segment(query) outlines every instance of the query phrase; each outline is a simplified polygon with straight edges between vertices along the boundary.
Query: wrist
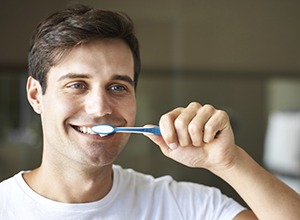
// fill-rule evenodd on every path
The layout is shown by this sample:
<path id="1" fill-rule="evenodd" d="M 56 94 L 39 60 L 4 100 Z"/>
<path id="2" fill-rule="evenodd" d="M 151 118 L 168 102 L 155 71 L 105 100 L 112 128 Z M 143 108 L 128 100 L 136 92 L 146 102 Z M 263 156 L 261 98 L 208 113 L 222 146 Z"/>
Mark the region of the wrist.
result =
<path id="1" fill-rule="evenodd" d="M 243 168 L 243 164 L 248 162 L 246 162 L 249 158 L 250 157 L 243 149 L 236 145 L 234 145 L 234 146 L 230 152 L 228 152 L 228 154 L 225 160 L 221 163 L 220 162 L 221 165 L 209 168 L 209 169 L 211 172 L 225 180 L 229 175 L 233 175 L 234 173 L 239 172 L 239 170 Z"/>

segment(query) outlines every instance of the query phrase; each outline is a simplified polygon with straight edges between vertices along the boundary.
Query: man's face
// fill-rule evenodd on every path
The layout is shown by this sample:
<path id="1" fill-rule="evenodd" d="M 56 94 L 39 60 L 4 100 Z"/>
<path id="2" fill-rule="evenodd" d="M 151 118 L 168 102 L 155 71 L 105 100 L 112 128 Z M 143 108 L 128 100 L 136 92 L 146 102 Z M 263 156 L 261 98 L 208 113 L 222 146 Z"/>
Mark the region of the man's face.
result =
<path id="1" fill-rule="evenodd" d="M 101 166 L 111 164 L 124 147 L 128 140 L 129 134 L 115 134 L 102 137 L 95 134 L 89 134 L 89 130 L 93 125 L 100 124 L 110 124 L 114 126 L 133 126 L 136 112 L 136 100 L 134 86 L 134 67 L 132 54 L 129 48 L 123 41 L 115 39 L 108 39 L 95 41 L 80 45 L 76 47 L 57 65 L 51 68 L 47 76 L 47 86 L 45 94 L 41 95 L 40 110 L 42 121 L 44 140 L 44 159 L 60 162 L 65 161 L 72 161 L 87 166 Z"/>

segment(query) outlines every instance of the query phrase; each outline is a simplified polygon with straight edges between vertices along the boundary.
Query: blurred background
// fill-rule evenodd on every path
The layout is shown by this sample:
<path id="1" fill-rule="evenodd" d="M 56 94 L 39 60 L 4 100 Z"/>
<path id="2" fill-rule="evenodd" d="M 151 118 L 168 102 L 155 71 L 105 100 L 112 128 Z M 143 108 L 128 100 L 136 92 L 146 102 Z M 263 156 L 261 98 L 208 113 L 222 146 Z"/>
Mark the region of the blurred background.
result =
<path id="1" fill-rule="evenodd" d="M 75 3 L 82 3 L 101 8 L 123 11 L 130 15 L 135 22 L 137 35 L 140 40 L 142 63 L 142 70 L 137 93 L 138 105 L 137 126 L 149 123 L 157 123 L 162 114 L 178 106 L 185 106 L 192 101 L 198 101 L 203 104 L 211 104 L 228 112 L 235 132 L 236 143 L 244 148 L 253 158 L 300 193 L 300 28 L 300 0 L 255 0 L 249 1 L 233 0 L 221 1 L 189 0 L 154 0 L 150 1 L 134 0 L 93 0 L 79 1 L 57 0 L 29 0 L 25 1 L 1 0 L 0 13 L 0 118 L 1 122 L 0 133 L 0 181 L 13 175 L 20 170 L 32 169 L 40 164 L 42 148 L 40 121 L 29 106 L 26 99 L 25 88 L 27 69 L 27 52 L 31 33 L 38 22 L 52 12 Z M 205 170 L 188 168 L 164 157 L 156 146 L 143 136 L 133 135 L 125 150 L 118 159 L 117 163 L 155 176 L 172 175 L 176 180 L 197 182 L 218 187 L 228 195 L 243 203 L 237 194 L 224 182 Z"/>

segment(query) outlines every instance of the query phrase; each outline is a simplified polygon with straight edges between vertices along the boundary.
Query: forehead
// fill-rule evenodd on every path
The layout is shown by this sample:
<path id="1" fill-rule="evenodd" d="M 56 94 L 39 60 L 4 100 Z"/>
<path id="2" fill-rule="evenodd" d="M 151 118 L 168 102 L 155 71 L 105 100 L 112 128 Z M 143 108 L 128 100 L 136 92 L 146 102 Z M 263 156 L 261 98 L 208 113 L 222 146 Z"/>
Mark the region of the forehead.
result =
<path id="1" fill-rule="evenodd" d="M 133 56 L 131 51 L 127 44 L 123 41 L 119 39 L 104 39 L 102 40 L 96 40 L 81 44 L 78 45 L 71 49 L 58 64 L 52 67 L 49 72 L 48 77 L 53 78 L 51 77 L 59 78 L 66 74 L 73 73 L 85 73 L 90 75 L 93 74 L 101 74 L 102 76 L 109 75 L 127 75 L 133 79 L 134 75 L 134 65 Z"/>

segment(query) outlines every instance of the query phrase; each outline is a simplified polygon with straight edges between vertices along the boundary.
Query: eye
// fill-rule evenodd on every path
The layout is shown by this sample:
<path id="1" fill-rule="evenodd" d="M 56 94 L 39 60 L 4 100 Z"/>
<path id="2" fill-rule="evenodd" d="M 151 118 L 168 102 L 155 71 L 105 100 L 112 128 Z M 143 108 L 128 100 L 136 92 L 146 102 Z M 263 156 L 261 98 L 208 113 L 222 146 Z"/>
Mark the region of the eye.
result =
<path id="1" fill-rule="evenodd" d="M 77 83 L 72 83 L 67 86 L 67 88 L 75 89 L 79 90 L 82 89 L 86 89 L 87 88 L 85 84 L 81 82 L 75 82 Z"/>
<path id="2" fill-rule="evenodd" d="M 113 85 L 110 87 L 110 90 L 117 92 L 127 91 L 125 90 L 127 90 L 125 86 L 117 84 Z"/>

